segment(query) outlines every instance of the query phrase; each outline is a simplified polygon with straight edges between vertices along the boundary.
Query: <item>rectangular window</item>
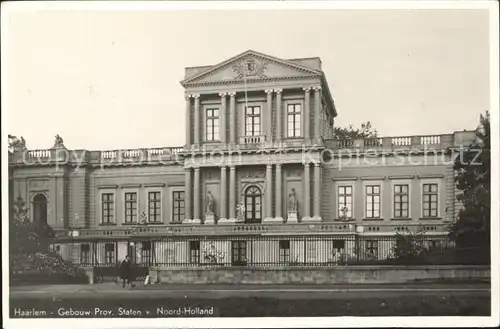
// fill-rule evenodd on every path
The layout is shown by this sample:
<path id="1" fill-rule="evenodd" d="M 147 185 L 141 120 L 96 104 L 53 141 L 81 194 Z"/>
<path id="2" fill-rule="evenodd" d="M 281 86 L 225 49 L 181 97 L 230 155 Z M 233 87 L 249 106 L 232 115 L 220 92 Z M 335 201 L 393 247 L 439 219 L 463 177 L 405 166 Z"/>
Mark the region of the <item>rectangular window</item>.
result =
<path id="1" fill-rule="evenodd" d="M 104 193 L 101 195 L 102 217 L 102 223 L 114 223 L 114 194 L 112 193 Z"/>
<path id="2" fill-rule="evenodd" d="M 209 141 L 218 141 L 219 139 L 219 110 L 216 108 L 206 109 L 206 140 Z"/>
<path id="3" fill-rule="evenodd" d="M 183 222 L 181 221 L 185 219 L 185 192 L 183 191 L 174 191 L 172 196 L 173 204 L 173 208 L 172 221 L 175 222 Z"/>
<path id="4" fill-rule="evenodd" d="M 247 246 L 246 241 L 232 241 L 232 265 L 246 265 L 246 254 Z"/>
<path id="5" fill-rule="evenodd" d="M 150 241 L 144 241 L 143 243 L 142 241 L 141 256 L 142 264 L 147 265 L 151 265 L 152 261 L 152 246 Z"/>
<path id="6" fill-rule="evenodd" d="M 394 218 L 409 218 L 409 185 L 394 185 Z"/>
<path id="7" fill-rule="evenodd" d="M 332 248 L 334 249 L 341 250 L 345 248 L 345 240 L 333 240 L 332 243 Z"/>
<path id="8" fill-rule="evenodd" d="M 190 246 L 189 253 L 189 262 L 192 264 L 199 264 L 200 262 L 200 241 L 190 241 L 189 246 Z"/>
<path id="9" fill-rule="evenodd" d="M 161 220 L 161 192 L 148 192 L 148 218 L 149 222 L 160 222 Z"/>
<path id="10" fill-rule="evenodd" d="M 438 217 L 438 184 L 423 184 L 423 217 Z"/>
<path id="11" fill-rule="evenodd" d="M 260 119 L 261 112 L 260 111 L 260 106 L 248 106 L 247 108 L 246 106 L 245 117 L 245 136 L 260 136 L 261 133 L 260 128 L 261 124 Z"/>
<path id="12" fill-rule="evenodd" d="M 288 263 L 290 260 L 290 241 L 288 240 L 280 240 L 279 243 L 279 260 L 280 264 Z"/>
<path id="13" fill-rule="evenodd" d="M 129 193 L 125 193 L 125 223 L 132 223 L 137 222 L 137 193 L 135 192 L 131 192 Z"/>
<path id="14" fill-rule="evenodd" d="M 352 186 L 339 186 L 338 189 L 338 207 L 339 205 L 338 214 L 338 218 L 341 219 L 345 218 L 348 219 L 352 219 L 353 203 Z"/>
<path id="15" fill-rule="evenodd" d="M 378 257 L 378 241 L 376 240 L 367 240 L 366 243 L 366 252 L 369 257 L 369 258 L 373 259 Z"/>
<path id="16" fill-rule="evenodd" d="M 366 188 L 366 209 L 365 218 L 380 218 L 380 186 L 378 185 L 367 185 Z"/>
<path id="17" fill-rule="evenodd" d="M 114 264 L 115 262 L 115 245 L 113 244 L 107 243 L 109 244 L 105 244 L 105 264 Z"/>
<path id="18" fill-rule="evenodd" d="M 288 137 L 300 137 L 301 133 L 301 105 L 299 104 L 289 104 L 287 107 L 287 121 L 288 133 Z"/>
<path id="19" fill-rule="evenodd" d="M 90 264 L 90 248 L 89 244 L 83 244 L 81 245 L 80 256 L 80 264 L 82 265 L 86 265 Z"/>

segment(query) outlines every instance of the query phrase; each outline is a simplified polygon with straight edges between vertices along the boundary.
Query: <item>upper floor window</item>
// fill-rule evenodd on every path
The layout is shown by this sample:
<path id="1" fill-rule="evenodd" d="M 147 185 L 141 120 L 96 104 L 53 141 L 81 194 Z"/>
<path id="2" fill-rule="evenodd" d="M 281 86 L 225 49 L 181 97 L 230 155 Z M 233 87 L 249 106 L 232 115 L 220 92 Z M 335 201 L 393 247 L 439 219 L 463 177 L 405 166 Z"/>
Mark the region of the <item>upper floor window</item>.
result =
<path id="1" fill-rule="evenodd" d="M 173 191 L 172 194 L 173 208 L 172 221 L 175 222 L 181 222 L 185 217 L 185 192 L 183 191 Z"/>
<path id="2" fill-rule="evenodd" d="M 365 218 L 380 218 L 380 186 L 378 185 L 367 185 L 366 188 L 366 199 Z"/>
<path id="3" fill-rule="evenodd" d="M 352 186 L 339 186 L 338 189 L 338 207 L 339 205 L 338 214 L 338 218 L 342 219 L 344 218 L 348 219 L 352 219 L 353 203 L 353 197 Z"/>
<path id="4" fill-rule="evenodd" d="M 137 193 L 135 192 L 129 192 L 125 193 L 125 222 L 128 223 L 132 223 L 137 221 Z"/>
<path id="5" fill-rule="evenodd" d="M 402 185 L 394 185 L 394 218 L 409 218 L 408 210 L 409 212 L 409 186 L 406 184 Z"/>
<path id="6" fill-rule="evenodd" d="M 301 105 L 299 104 L 289 104 L 287 107 L 287 121 L 288 133 L 288 137 L 300 137 L 301 133 Z"/>
<path id="7" fill-rule="evenodd" d="M 248 106 L 247 108 L 246 106 L 245 117 L 245 136 L 260 136 L 261 132 L 260 129 L 261 125 L 260 118 L 261 120 L 261 115 L 260 106 Z"/>
<path id="8" fill-rule="evenodd" d="M 216 108 L 206 109 L 206 140 L 209 141 L 215 141 L 219 140 L 219 110 Z"/>
<path id="9" fill-rule="evenodd" d="M 438 217 L 438 184 L 434 183 L 432 184 L 423 184 L 423 217 Z"/>
<path id="10" fill-rule="evenodd" d="M 114 223 L 114 194 L 112 193 L 103 193 L 101 196 L 102 218 L 102 223 Z"/>
<path id="11" fill-rule="evenodd" d="M 153 191 L 155 192 L 148 192 L 148 218 L 150 222 L 160 222 L 161 220 L 161 192 L 157 191 Z"/>

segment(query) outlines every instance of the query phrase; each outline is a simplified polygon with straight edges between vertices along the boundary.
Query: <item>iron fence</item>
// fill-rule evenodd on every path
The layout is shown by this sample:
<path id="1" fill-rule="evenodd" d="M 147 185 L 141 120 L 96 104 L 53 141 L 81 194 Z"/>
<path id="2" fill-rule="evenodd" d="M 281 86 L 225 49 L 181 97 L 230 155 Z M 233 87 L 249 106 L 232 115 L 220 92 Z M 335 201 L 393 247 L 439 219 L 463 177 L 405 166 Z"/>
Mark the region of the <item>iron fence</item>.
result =
<path id="1" fill-rule="evenodd" d="M 80 266 L 96 268 L 102 277 L 118 276 L 117 268 L 126 255 L 130 256 L 134 267 L 139 276 L 145 276 L 149 267 L 220 267 L 233 266 L 256 267 L 285 266 L 323 266 L 385 264 L 457 264 L 474 262 L 474 250 L 469 250 L 468 254 L 473 256 L 465 260 L 461 255 L 465 252 L 455 248 L 453 241 L 446 236 L 367 236 L 355 235 L 333 236 L 329 235 L 299 236 L 288 235 L 278 236 L 258 235 L 246 236 L 176 236 L 120 240 L 78 241 L 58 246 L 61 256 Z"/>

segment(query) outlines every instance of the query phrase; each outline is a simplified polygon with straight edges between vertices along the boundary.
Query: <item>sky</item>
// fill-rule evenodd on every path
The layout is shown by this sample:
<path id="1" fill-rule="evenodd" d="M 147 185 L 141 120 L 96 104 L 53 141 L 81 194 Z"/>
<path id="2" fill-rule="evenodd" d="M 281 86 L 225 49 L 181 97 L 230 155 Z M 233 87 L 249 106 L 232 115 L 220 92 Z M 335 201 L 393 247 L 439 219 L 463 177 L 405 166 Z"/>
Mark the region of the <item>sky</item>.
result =
<path id="1" fill-rule="evenodd" d="M 479 115 L 490 108 L 488 12 L 483 10 L 286 10 L 222 11 L 218 10 L 148 11 L 60 11 L 12 12 L 2 23 L 7 42 L 2 41 L 2 53 L 6 52 L 8 57 L 7 88 L 3 90 L 2 112 L 7 112 L 7 133 L 24 137 L 29 149 L 43 149 L 52 147 L 56 133 L 63 137 L 66 148 L 95 150 L 179 146 L 184 144 L 185 99 L 181 84 L 186 66 L 214 65 L 249 49 L 281 58 L 320 57 L 338 112 L 335 124 L 342 126 L 370 121 L 382 136 L 445 134 L 478 126 Z"/>

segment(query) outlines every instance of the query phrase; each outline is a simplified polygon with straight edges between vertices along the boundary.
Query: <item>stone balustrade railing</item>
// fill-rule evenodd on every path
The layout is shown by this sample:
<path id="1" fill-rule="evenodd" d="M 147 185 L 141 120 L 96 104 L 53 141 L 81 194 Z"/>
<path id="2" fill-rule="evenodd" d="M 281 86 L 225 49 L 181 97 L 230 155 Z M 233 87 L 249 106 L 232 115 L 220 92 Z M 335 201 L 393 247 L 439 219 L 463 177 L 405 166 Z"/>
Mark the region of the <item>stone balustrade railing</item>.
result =
<path id="1" fill-rule="evenodd" d="M 116 150 L 97 151 L 58 149 L 32 150 L 21 151 L 9 154 L 9 164 L 18 165 L 48 164 L 57 163 L 61 164 L 68 163 L 76 164 L 83 163 L 93 165 L 119 165 L 123 162 L 129 165 L 135 163 L 139 164 L 148 163 L 177 163 L 182 162 L 185 155 L 194 151 L 190 148 L 178 147 L 166 147 L 164 148 L 151 148 Z M 368 138 L 362 139 L 326 140 L 319 146 L 337 150 L 353 150 L 357 151 L 382 150 L 426 150 L 456 148 L 469 146 L 474 142 L 476 137 L 474 131 L 465 131 L 442 135 L 424 135 Z M 224 150 L 244 149 L 279 148 L 299 148 L 304 143 L 299 139 L 274 141 L 266 144 L 265 136 L 249 136 L 240 138 L 240 144 L 235 146 L 228 144 L 220 145 L 211 143 L 206 145 L 194 152 L 201 152 L 205 147 L 208 151 L 212 148 Z"/>
<path id="2" fill-rule="evenodd" d="M 221 235 L 304 235 L 312 234 L 319 235 L 341 234 L 392 235 L 396 233 L 417 233 L 422 230 L 426 233 L 435 234 L 443 234 L 447 232 L 448 228 L 445 223 L 433 223 L 429 224 L 425 223 L 400 224 L 396 223 L 384 224 L 370 224 L 340 223 L 325 222 L 321 223 L 307 224 L 302 223 L 294 224 L 287 223 L 283 224 L 239 224 L 217 225 L 182 225 L 178 224 L 160 225 L 142 225 L 122 227 L 91 229 L 75 229 L 59 230 L 55 231 L 55 239 L 86 239 L 91 238 L 114 239 L 147 236 L 181 236 L 200 235 L 204 236 Z"/>

